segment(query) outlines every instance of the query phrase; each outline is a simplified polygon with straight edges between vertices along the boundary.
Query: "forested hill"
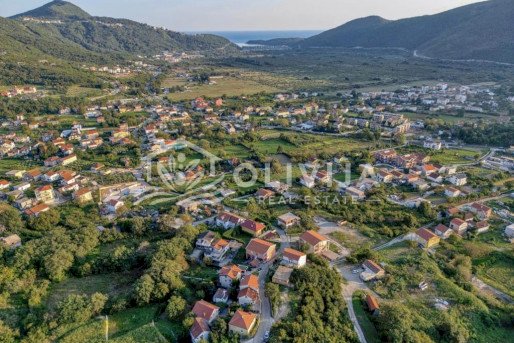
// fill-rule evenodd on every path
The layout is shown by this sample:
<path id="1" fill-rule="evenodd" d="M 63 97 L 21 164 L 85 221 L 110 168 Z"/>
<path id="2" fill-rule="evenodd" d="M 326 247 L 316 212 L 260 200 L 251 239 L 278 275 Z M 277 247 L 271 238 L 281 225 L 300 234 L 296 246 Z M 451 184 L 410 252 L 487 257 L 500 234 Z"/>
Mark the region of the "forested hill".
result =
<path id="1" fill-rule="evenodd" d="M 112 52 L 139 54 L 147 55 L 160 53 L 165 50 L 182 51 L 206 51 L 229 52 L 239 49 L 227 39 L 212 35 L 188 35 L 160 28 L 157 28 L 130 20 L 91 16 L 80 8 L 68 2 L 58 0 L 47 4 L 41 7 L 12 17 L 33 33 L 42 37 L 51 37 L 60 41 L 78 45 L 90 51 L 99 53 Z"/>
<path id="2" fill-rule="evenodd" d="M 491 0 L 457 8 L 438 14 L 392 21 L 375 16 L 355 20 L 333 29 L 299 42 L 295 46 L 304 47 L 391 47 L 417 50 L 419 54 L 431 57 L 453 59 L 480 59 L 514 63 L 514 0 Z"/>

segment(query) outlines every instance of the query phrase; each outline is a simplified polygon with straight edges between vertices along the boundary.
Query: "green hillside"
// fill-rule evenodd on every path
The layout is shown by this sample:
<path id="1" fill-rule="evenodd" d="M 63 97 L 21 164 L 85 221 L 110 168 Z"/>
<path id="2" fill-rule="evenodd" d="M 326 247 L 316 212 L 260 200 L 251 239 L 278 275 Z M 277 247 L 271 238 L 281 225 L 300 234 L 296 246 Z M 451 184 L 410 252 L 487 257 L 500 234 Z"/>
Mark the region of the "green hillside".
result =
<path id="1" fill-rule="evenodd" d="M 420 54 L 430 57 L 458 59 L 483 59 L 514 63 L 514 0 L 491 0 L 454 9 L 440 14 L 390 21 L 376 16 L 358 19 L 300 42 L 296 46 L 305 47 L 376 47 L 403 48 L 411 50 L 417 50 Z"/>
<path id="2" fill-rule="evenodd" d="M 78 7 L 66 1 L 54 1 L 39 8 L 11 17 L 23 24 L 27 29 L 42 37 L 50 37 L 65 42 L 76 44 L 90 51 L 102 53 L 107 52 L 114 52 L 149 55 L 161 53 L 166 50 L 179 51 L 206 51 L 229 52 L 238 50 L 237 46 L 224 38 L 212 35 L 188 35 L 124 19 L 118 19 L 103 17 L 93 17 Z"/>

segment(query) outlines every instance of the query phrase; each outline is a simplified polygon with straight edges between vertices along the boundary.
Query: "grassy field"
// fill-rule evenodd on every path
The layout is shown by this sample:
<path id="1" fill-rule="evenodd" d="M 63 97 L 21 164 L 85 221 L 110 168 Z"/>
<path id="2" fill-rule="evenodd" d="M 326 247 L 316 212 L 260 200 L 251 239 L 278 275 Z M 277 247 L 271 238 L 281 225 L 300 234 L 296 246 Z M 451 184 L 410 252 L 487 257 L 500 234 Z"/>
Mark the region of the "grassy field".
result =
<path id="1" fill-rule="evenodd" d="M 200 96 L 211 97 L 231 96 L 250 95 L 263 92 L 272 93 L 281 91 L 281 89 L 268 85 L 264 84 L 253 78 L 245 75 L 238 77 L 228 76 L 221 78 L 212 79 L 210 84 L 202 84 L 190 83 L 183 79 L 175 78 L 169 78 L 165 80 L 164 87 L 183 86 L 187 88 L 185 92 L 172 93 L 168 95 L 168 98 L 173 101 L 193 99 Z"/>
<path id="2" fill-rule="evenodd" d="M 355 293 L 352 299 L 353 307 L 358 321 L 363 331 L 365 336 L 368 343 L 377 343 L 381 342 L 377 331 L 374 325 L 369 318 L 363 306 L 362 298 L 364 293 Z"/>
<path id="3" fill-rule="evenodd" d="M 156 306 L 151 306 L 147 307 L 131 309 L 109 316 L 109 341 L 119 343 L 153 342 L 157 343 L 174 342 L 178 342 L 184 335 L 184 331 L 180 325 L 171 322 L 158 316 L 158 310 Z M 105 322 L 103 316 L 89 321 L 83 324 L 75 324 L 60 328 L 56 342 L 66 343 L 87 342 L 105 342 Z"/>
<path id="4" fill-rule="evenodd" d="M 17 170 L 29 170 L 38 166 L 37 165 L 34 161 L 29 160 L 25 160 L 15 159 L 3 158 L 5 159 L 0 159 L 0 174 L 2 175 L 10 171 Z"/>
<path id="5" fill-rule="evenodd" d="M 458 164 L 474 162 L 475 160 L 475 156 L 483 156 L 485 153 L 485 151 L 478 150 L 458 149 L 446 149 L 443 151 L 434 153 L 431 157 L 431 161 L 437 163 L 444 165 L 453 164 Z"/>
<path id="6" fill-rule="evenodd" d="M 66 96 L 73 97 L 89 97 L 102 95 L 102 90 L 96 88 L 92 88 L 84 87 L 76 85 L 72 85 L 74 86 L 69 87 L 66 93 Z"/>
<path id="7" fill-rule="evenodd" d="M 52 309 L 56 308 L 57 304 L 71 294 L 84 294 L 91 295 L 97 292 L 105 294 L 109 296 L 115 296 L 125 294 L 129 294 L 135 281 L 139 275 L 133 272 L 131 273 L 114 273 L 110 274 L 94 275 L 82 278 L 71 278 L 61 283 L 55 285 L 51 290 L 47 302 L 48 307 Z"/>
<path id="8" fill-rule="evenodd" d="M 369 147 L 369 143 L 350 138 L 317 134 L 302 133 L 280 130 L 261 130 L 257 132 L 262 141 L 254 143 L 260 151 L 274 153 L 280 144 L 284 152 L 293 155 L 303 153 L 307 151 L 319 154 L 324 152 L 331 153 L 342 153 L 351 151 L 357 149 L 363 149 Z M 286 137 L 291 137 L 294 142 L 298 142 L 296 145 L 279 138 L 282 135 Z"/>
<path id="9" fill-rule="evenodd" d="M 476 272 L 480 279 L 481 279 L 488 284 L 513 297 L 514 297 L 514 271 L 513 267 L 514 263 L 514 258 L 512 253 L 493 251 L 483 258 L 475 260 L 474 263 L 476 267 Z"/>

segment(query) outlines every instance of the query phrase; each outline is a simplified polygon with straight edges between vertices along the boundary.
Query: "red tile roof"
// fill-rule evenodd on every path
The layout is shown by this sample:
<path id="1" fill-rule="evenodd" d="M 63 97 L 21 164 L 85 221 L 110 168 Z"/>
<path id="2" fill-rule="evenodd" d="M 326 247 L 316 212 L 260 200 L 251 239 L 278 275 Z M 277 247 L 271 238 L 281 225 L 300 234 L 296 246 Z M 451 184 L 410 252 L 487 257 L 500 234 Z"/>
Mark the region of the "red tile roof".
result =
<path id="1" fill-rule="evenodd" d="M 254 324 L 257 318 L 255 314 L 247 312 L 238 309 L 230 321 L 229 324 L 230 325 L 241 328 L 245 330 L 249 330 Z"/>
<path id="2" fill-rule="evenodd" d="M 274 244 L 268 242 L 257 238 L 253 238 L 249 243 L 246 248 L 247 251 L 250 251 L 256 253 L 260 255 L 264 254 L 268 252 L 270 248 L 274 246 Z"/>
<path id="3" fill-rule="evenodd" d="M 247 288 L 252 288 L 256 290 L 260 289 L 259 288 L 259 278 L 255 275 L 251 274 L 243 277 L 240 283 L 240 289 Z"/>
<path id="4" fill-rule="evenodd" d="M 302 257 L 307 255 L 303 253 L 294 249 L 289 248 L 285 248 L 283 254 L 283 256 L 289 259 L 289 260 L 293 260 L 297 261 Z"/>
<path id="5" fill-rule="evenodd" d="M 247 219 L 240 226 L 244 228 L 255 233 L 258 233 L 265 229 L 265 225 L 262 223 Z"/>
<path id="6" fill-rule="evenodd" d="M 196 339 L 201 336 L 204 332 L 210 332 L 210 330 L 207 322 L 204 318 L 196 317 L 194 321 L 193 325 L 190 330 L 190 333 L 193 338 Z"/>
<path id="7" fill-rule="evenodd" d="M 238 292 L 238 299 L 243 297 L 247 297 L 251 299 L 254 304 L 258 302 L 259 300 L 259 293 L 255 289 L 249 288 L 244 288 Z"/>
<path id="8" fill-rule="evenodd" d="M 366 267 L 375 273 L 378 273 L 384 270 L 378 265 L 378 264 L 373 261 L 368 259 L 368 260 L 365 261 L 364 264 Z"/>
<path id="9" fill-rule="evenodd" d="M 233 280 L 237 278 L 242 273 L 242 269 L 235 265 L 230 265 L 232 266 L 226 266 L 222 267 L 220 271 L 219 270 L 219 275 L 224 276 L 226 276 Z"/>
<path id="10" fill-rule="evenodd" d="M 419 228 L 421 229 L 417 230 L 416 234 L 423 239 L 423 240 L 428 241 L 433 238 L 437 237 L 434 233 L 424 228 Z"/>
<path id="11" fill-rule="evenodd" d="M 445 233 L 451 229 L 446 226 L 442 224 L 438 224 L 434 229 L 436 231 L 438 231 L 442 233 Z"/>
<path id="12" fill-rule="evenodd" d="M 304 232 L 300 237 L 300 239 L 308 243 L 309 245 L 314 246 L 321 242 L 326 241 L 328 241 L 328 238 L 312 230 L 311 230 Z"/>
<path id="13" fill-rule="evenodd" d="M 366 295 L 366 300 L 368 307 L 368 308 L 370 311 L 374 311 L 378 309 L 379 309 L 379 305 L 377 300 L 376 299 L 376 298 L 369 294 Z"/>
<path id="14" fill-rule="evenodd" d="M 213 315 L 216 311 L 217 310 L 219 310 L 219 307 L 203 300 L 199 300 L 201 301 L 197 301 L 192 310 L 192 311 L 196 316 L 204 319 L 208 321 L 212 319 Z"/>

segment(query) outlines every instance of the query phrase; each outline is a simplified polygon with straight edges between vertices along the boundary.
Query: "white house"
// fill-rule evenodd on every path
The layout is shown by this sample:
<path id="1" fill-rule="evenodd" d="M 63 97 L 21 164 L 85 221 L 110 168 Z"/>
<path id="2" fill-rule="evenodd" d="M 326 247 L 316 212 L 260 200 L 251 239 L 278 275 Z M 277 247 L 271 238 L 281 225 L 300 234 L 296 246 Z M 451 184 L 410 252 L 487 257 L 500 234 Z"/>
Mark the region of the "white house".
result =
<path id="1" fill-rule="evenodd" d="M 301 268 L 306 265 L 307 261 L 307 257 L 305 253 L 289 248 L 285 248 L 283 252 L 282 264 L 293 267 L 297 268 Z"/>
<path id="2" fill-rule="evenodd" d="M 447 180 L 451 183 L 456 186 L 462 186 L 466 185 L 467 181 L 467 176 L 464 174 L 457 174 L 450 176 Z"/>
<path id="3" fill-rule="evenodd" d="M 445 196 L 450 197 L 450 198 L 457 197 L 461 195 L 461 191 L 459 189 L 452 187 L 447 187 L 444 192 Z"/>
<path id="4" fill-rule="evenodd" d="M 217 216 L 216 221 L 216 225 L 219 226 L 223 227 L 225 229 L 231 229 L 241 225 L 245 220 L 245 219 L 239 216 L 229 212 L 222 212 Z"/>
<path id="5" fill-rule="evenodd" d="M 314 178 L 307 175 L 303 175 L 300 179 L 300 184 L 308 188 L 313 188 L 315 185 L 315 180 Z"/>

